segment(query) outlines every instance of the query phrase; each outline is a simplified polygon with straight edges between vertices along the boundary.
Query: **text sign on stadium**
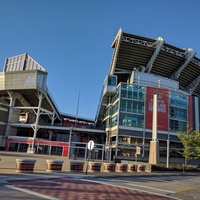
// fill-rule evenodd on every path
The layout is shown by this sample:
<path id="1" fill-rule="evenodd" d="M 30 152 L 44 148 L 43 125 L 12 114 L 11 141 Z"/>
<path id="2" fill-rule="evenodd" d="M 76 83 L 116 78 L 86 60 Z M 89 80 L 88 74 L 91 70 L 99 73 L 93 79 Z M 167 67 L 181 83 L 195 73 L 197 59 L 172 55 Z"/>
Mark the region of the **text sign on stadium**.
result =
<path id="1" fill-rule="evenodd" d="M 88 149 L 88 150 L 92 150 L 94 147 L 94 141 L 92 140 L 90 140 L 87 145 Z"/>

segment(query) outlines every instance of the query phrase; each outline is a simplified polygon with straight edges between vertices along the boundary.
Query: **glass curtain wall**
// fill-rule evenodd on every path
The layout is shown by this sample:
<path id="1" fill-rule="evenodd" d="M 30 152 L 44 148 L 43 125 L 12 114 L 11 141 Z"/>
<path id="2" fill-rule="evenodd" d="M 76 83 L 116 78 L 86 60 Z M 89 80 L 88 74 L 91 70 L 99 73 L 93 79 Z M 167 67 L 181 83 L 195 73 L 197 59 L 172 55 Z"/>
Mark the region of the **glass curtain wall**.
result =
<path id="1" fill-rule="evenodd" d="M 117 87 L 116 92 L 116 93 L 112 98 L 112 99 L 111 103 L 107 106 L 106 111 L 104 117 L 105 123 L 106 121 L 105 125 L 106 123 L 106 128 L 109 128 L 114 126 L 117 125 L 117 118 L 119 103 L 119 90 Z"/>
<path id="2" fill-rule="evenodd" d="M 187 95 L 179 94 L 181 93 L 170 92 L 169 103 L 170 121 L 170 130 L 173 131 L 185 131 L 187 127 L 187 118 L 188 120 L 187 111 L 187 106 L 188 104 Z"/>
<path id="3" fill-rule="evenodd" d="M 106 128 L 113 127 L 117 125 L 118 125 L 118 115 L 119 114 L 119 125 L 125 126 L 134 127 L 144 128 L 144 113 L 145 105 L 144 101 L 145 95 L 145 88 L 141 86 L 135 86 L 132 84 L 127 84 L 123 83 L 121 84 L 120 84 L 116 91 L 116 93 L 112 98 L 111 104 L 107 106 L 106 112 L 104 118 L 106 123 Z M 121 90 L 121 96 L 119 97 L 119 90 Z M 121 112 L 119 113 L 118 114 L 118 109 Z M 118 99 L 121 98 L 120 100 Z"/>
<path id="4" fill-rule="evenodd" d="M 132 84 L 127 84 L 123 83 L 122 85 L 121 83 L 121 93 L 120 108 L 119 121 L 119 125 L 131 127 L 136 127 L 143 128 L 144 126 L 144 95 L 145 91 L 144 87 L 138 86 L 136 86 Z"/>

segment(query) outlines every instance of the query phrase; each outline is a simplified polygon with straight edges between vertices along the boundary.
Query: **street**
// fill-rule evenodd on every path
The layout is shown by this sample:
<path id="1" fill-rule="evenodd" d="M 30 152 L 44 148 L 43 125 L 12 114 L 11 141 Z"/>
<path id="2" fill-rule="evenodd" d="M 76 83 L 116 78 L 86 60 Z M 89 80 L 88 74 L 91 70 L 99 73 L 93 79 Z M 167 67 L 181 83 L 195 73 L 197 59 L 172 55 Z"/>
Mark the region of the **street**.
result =
<path id="1" fill-rule="evenodd" d="M 199 174 L 188 174 L 165 173 L 161 174 L 138 174 L 129 176 L 127 173 L 125 176 L 109 176 L 98 174 L 100 175 L 69 175 L 65 174 L 38 176 L 21 176 L 21 178 L 16 177 L 12 180 L 11 176 L 6 182 L 0 184 L 0 199 L 7 200 L 15 199 L 18 200 L 27 199 L 34 200 L 38 199 L 61 200 L 78 200 L 76 199 L 99 200 L 125 199 L 136 200 L 167 200 L 171 199 L 194 200 L 200 200 L 200 178 Z"/>
<path id="2" fill-rule="evenodd" d="M 122 186 L 126 188 L 135 189 L 133 190 L 148 192 L 154 194 L 166 195 L 167 196 L 174 197 L 186 200 L 191 200 L 193 199 L 200 200 L 200 176 L 198 175 L 191 176 L 183 175 L 177 175 L 175 174 L 171 175 L 165 174 L 160 175 L 162 176 L 155 175 L 157 176 L 143 177 L 139 176 L 133 177 L 123 177 L 119 178 L 119 176 L 117 179 L 99 178 L 97 182 L 107 184 L 111 184 L 117 186 Z"/>

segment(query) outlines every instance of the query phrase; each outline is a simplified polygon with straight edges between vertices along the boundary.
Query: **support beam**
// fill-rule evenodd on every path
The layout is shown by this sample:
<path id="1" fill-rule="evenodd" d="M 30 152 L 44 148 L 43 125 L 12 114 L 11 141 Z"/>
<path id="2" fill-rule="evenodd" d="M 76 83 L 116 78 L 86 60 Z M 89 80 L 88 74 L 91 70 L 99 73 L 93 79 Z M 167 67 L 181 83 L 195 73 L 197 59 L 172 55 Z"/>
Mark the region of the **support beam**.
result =
<path id="1" fill-rule="evenodd" d="M 54 105 L 56 104 L 52 101 L 53 99 L 52 98 L 53 97 L 49 96 L 50 94 L 49 95 L 45 95 L 46 99 L 50 105 L 53 110 L 54 111 L 55 111 L 56 116 L 60 121 L 61 119 L 59 113 L 60 113 L 59 109 Z M 49 97 L 50 97 L 51 97 L 50 99 Z"/>
<path id="2" fill-rule="evenodd" d="M 190 83 L 186 88 L 190 93 L 191 95 L 194 91 L 198 86 L 200 82 L 200 75 Z"/>
<path id="3" fill-rule="evenodd" d="M 40 108 L 40 113 L 41 111 L 40 115 L 48 115 L 51 120 L 55 120 L 57 117 L 55 110 L 53 110 L 53 112 L 50 111 L 46 109 L 42 108 Z M 29 107 L 15 106 L 14 109 L 19 109 L 28 110 L 32 110 L 36 115 L 37 113 L 37 111 L 38 107 Z"/>
<path id="4" fill-rule="evenodd" d="M 155 46 L 156 44 L 156 48 L 153 54 L 146 67 L 146 70 L 145 71 L 149 73 L 150 73 L 151 70 L 154 62 L 155 62 L 155 60 L 162 48 L 164 44 L 164 42 L 163 38 L 159 37 L 156 39 Z"/>
<path id="5" fill-rule="evenodd" d="M 30 107 L 30 105 L 27 101 L 21 94 L 22 93 L 12 91 L 8 91 L 9 95 L 9 96 L 13 96 L 13 97 L 18 99 L 21 103 L 23 106 Z"/>
<path id="6" fill-rule="evenodd" d="M 13 110 L 13 106 L 14 108 L 17 96 L 17 93 L 11 92 L 13 91 L 8 91 L 8 92 L 10 99 L 10 106 L 9 104 L 10 108 L 9 106 L 8 121 L 8 125 L 6 127 L 6 132 L 5 130 L 6 134 L 5 134 L 6 136 L 10 135 L 11 129 L 11 125 L 10 127 L 9 123 L 12 122 Z"/>
<path id="7" fill-rule="evenodd" d="M 177 80 L 179 77 L 181 73 L 188 64 L 192 59 L 195 55 L 196 53 L 193 49 L 189 48 L 190 49 L 186 49 L 185 54 L 185 61 L 179 69 L 172 74 L 170 78 Z"/>
<path id="8" fill-rule="evenodd" d="M 32 142 L 32 147 L 29 147 L 27 153 L 35 153 L 35 150 L 34 145 L 37 134 L 38 129 L 39 129 L 38 125 L 40 116 L 41 112 L 40 114 L 40 110 L 42 103 L 42 99 L 44 98 L 43 94 L 38 92 L 38 97 L 39 101 L 38 106 L 36 118 L 36 120 L 35 124 L 32 125 L 33 130 L 34 130 Z"/>
<path id="9" fill-rule="evenodd" d="M 111 63 L 110 70 L 110 74 L 113 75 L 115 71 L 115 69 L 117 58 L 118 53 L 120 44 L 121 42 L 121 40 L 123 33 L 122 29 L 120 28 L 117 35 L 114 40 L 112 44 L 112 47 L 114 47 L 114 51 Z M 117 44 L 114 43 L 118 42 L 117 43 Z"/>

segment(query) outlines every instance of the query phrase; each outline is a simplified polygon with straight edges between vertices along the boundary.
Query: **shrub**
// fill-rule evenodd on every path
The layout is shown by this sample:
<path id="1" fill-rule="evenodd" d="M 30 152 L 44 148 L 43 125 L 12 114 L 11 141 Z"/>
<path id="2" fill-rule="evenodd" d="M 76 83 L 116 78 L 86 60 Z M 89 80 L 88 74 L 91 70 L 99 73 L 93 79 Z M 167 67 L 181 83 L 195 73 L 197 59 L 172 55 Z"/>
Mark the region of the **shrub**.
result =
<path id="1" fill-rule="evenodd" d="M 168 169 L 166 166 L 166 164 L 158 164 L 156 165 L 152 165 L 152 171 L 183 171 L 183 167 L 182 165 L 170 164 Z M 200 168 L 199 167 L 191 166 L 184 166 L 184 171 L 193 172 L 200 172 Z"/>

